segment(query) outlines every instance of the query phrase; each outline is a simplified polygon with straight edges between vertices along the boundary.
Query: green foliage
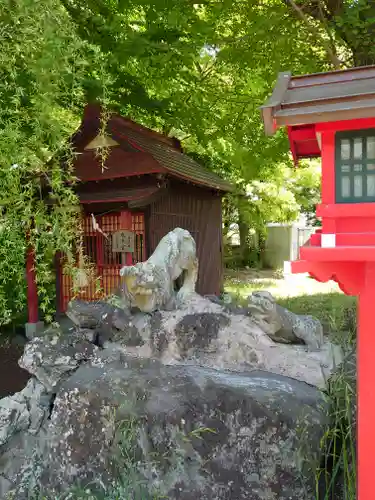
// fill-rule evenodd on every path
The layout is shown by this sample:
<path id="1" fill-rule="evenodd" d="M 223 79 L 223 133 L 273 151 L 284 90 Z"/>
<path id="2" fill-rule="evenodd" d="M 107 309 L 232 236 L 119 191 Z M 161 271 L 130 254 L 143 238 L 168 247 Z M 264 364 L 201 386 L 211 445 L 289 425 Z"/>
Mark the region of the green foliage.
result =
<path id="1" fill-rule="evenodd" d="M 84 97 L 81 82 L 87 60 L 83 55 L 83 44 L 76 36 L 68 17 L 57 0 L 36 1 L 24 0 L 17 2 L 1 0 L 0 41 L 2 49 L 0 59 L 1 76 L 0 83 L 0 210 L 1 214 L 0 247 L 0 324 L 7 322 L 25 307 L 25 269 L 26 235 L 28 234 L 37 254 L 37 277 L 39 288 L 41 309 L 48 314 L 51 310 L 53 299 L 53 283 L 52 268 L 54 252 L 58 250 L 69 252 L 77 234 L 75 212 L 76 197 L 66 183 L 71 177 L 69 170 L 62 170 L 57 160 L 57 155 L 67 152 L 66 140 L 76 124 L 76 114 L 80 112 Z M 47 185 L 54 202 L 53 207 L 48 207 L 41 198 Z"/>
<path id="2" fill-rule="evenodd" d="M 301 174 L 292 174 L 287 138 L 282 130 L 270 139 L 264 135 L 259 109 L 269 95 L 279 70 L 290 70 L 295 74 L 308 73 L 330 69 L 335 63 L 331 56 L 354 62 L 373 59 L 373 6 L 364 0 L 353 2 L 348 0 L 315 2 L 303 1 L 303 17 L 298 12 L 299 2 L 275 0 L 234 2 L 227 0 L 197 4 L 182 0 L 157 0 L 153 3 L 142 0 L 47 0 L 43 2 L 31 0 L 0 0 L 1 79 L 0 84 L 0 210 L 5 229 L 0 235 L 4 240 L 0 254 L 4 257 L 0 269 L 0 323 L 7 321 L 23 307 L 25 294 L 21 253 L 26 249 L 26 232 L 37 248 L 37 274 L 42 309 L 49 314 L 53 301 L 52 256 L 57 249 L 70 255 L 77 236 L 76 197 L 67 183 L 72 177 L 69 169 L 63 171 L 57 161 L 58 154 L 72 158 L 72 152 L 67 151 L 66 140 L 77 124 L 85 102 L 97 100 L 137 121 L 180 139 L 185 149 L 210 168 L 220 173 L 254 198 L 245 204 L 233 196 L 229 198 L 223 221 L 228 225 L 234 219 L 262 228 L 267 221 L 289 220 L 300 210 L 309 214 L 318 196 L 314 177 L 301 168 Z M 47 184 L 55 204 L 48 209 L 40 197 Z"/>
<path id="3" fill-rule="evenodd" d="M 291 177 L 289 182 L 291 191 L 293 192 L 296 202 L 299 206 L 300 212 L 305 215 L 309 224 L 315 225 L 319 224 L 315 215 L 316 205 L 320 203 L 321 195 L 321 172 L 320 161 L 315 162 L 301 162 L 301 164 Z"/>
<path id="4" fill-rule="evenodd" d="M 330 408 L 331 425 L 329 425 L 323 437 L 321 445 L 326 454 L 326 459 L 322 465 L 317 471 L 317 485 L 323 490 L 324 494 L 317 488 L 317 500 L 329 500 L 333 498 L 342 498 L 353 500 L 357 498 L 357 448 L 356 444 L 357 410 L 356 400 L 357 388 L 356 352 L 351 344 L 343 346 L 347 353 L 346 359 L 329 381 L 327 398 Z"/>
<path id="5" fill-rule="evenodd" d="M 263 134 L 258 108 L 271 87 L 281 59 L 288 65 L 292 63 L 305 70 L 320 69 L 314 58 L 315 51 L 305 43 L 309 31 L 301 33 L 297 21 L 287 17 L 287 7 L 279 4 L 272 14 L 256 3 L 191 4 L 185 0 L 162 0 L 149 4 L 142 1 L 124 0 L 116 3 L 108 0 L 76 2 L 72 0 L 21 1 L 2 0 L 0 20 L 1 62 L 2 77 L 0 83 L 0 169 L 1 215 L 4 227 L 1 234 L 0 303 L 0 323 L 8 321 L 24 307 L 25 293 L 23 257 L 25 253 L 27 233 L 36 250 L 40 307 L 48 316 L 53 308 L 53 255 L 57 249 L 70 257 L 77 238 L 77 201 L 70 183 L 72 174 L 69 169 L 62 170 L 57 158 L 74 158 L 67 149 L 66 140 L 77 124 L 86 100 L 97 100 L 148 125 L 181 138 L 188 149 L 204 157 L 209 167 L 222 173 L 242 187 L 252 178 L 271 179 L 274 158 L 286 157 L 286 141 L 282 133 L 269 141 Z M 47 207 L 42 197 L 48 187 L 54 204 Z M 264 43 L 266 35 L 272 28 L 275 41 Z M 270 49 L 276 57 L 270 58 Z"/>
<path id="6" fill-rule="evenodd" d="M 223 205 L 225 225 L 224 236 L 225 262 L 226 268 L 238 268 L 246 266 L 256 267 L 261 265 L 262 255 L 262 246 L 267 234 L 267 223 L 277 222 L 282 223 L 294 222 L 300 214 L 306 215 L 307 223 L 318 225 L 315 215 L 315 209 L 320 200 L 320 166 L 316 163 L 302 163 L 298 168 L 282 163 L 278 164 L 277 169 L 274 173 L 273 177 L 266 181 L 254 180 L 249 182 L 246 187 L 246 197 L 227 197 Z M 241 241 L 240 248 L 232 248 L 230 241 L 227 236 L 235 231 L 231 231 L 230 226 L 239 222 L 239 233 Z M 244 246 L 247 252 L 242 251 Z"/>
<path id="7" fill-rule="evenodd" d="M 152 3 L 125 0 L 121 2 L 64 0 L 64 4 L 77 28 L 78 34 L 103 55 L 103 70 L 107 74 L 106 99 L 112 107 L 147 125 L 179 137 L 188 151 L 196 153 L 207 166 L 225 175 L 241 187 L 251 178 L 262 180 L 273 177 L 275 162 L 288 159 L 287 139 L 282 132 L 273 138 L 265 138 L 259 110 L 272 88 L 281 64 L 287 69 L 292 67 L 295 72 L 310 72 L 325 69 L 324 56 L 313 44 L 310 32 L 290 15 L 288 7 L 280 2 L 270 2 L 260 6 L 258 2 L 228 2 L 195 4 L 182 0 L 158 0 Z M 97 68 L 92 68 L 92 80 L 97 75 Z"/>
<path id="8" fill-rule="evenodd" d="M 373 2 L 366 0 L 318 0 L 286 0 L 291 12 L 301 21 L 314 37 L 316 43 L 325 50 L 329 62 L 337 69 L 344 67 L 369 65 L 375 63 L 375 51 L 373 43 L 373 35 L 375 28 L 375 7 Z"/>
<path id="9" fill-rule="evenodd" d="M 265 181 L 254 180 L 248 184 L 247 190 L 248 204 L 247 208 L 250 225 L 258 230 L 262 231 L 265 224 L 272 222 L 279 222 L 284 223 L 291 222 L 297 219 L 301 212 L 311 219 L 315 216 L 315 207 L 320 199 L 320 166 L 309 163 L 303 163 L 297 168 L 293 167 L 288 164 L 278 163 L 277 170 L 269 180 Z"/>
<path id="10" fill-rule="evenodd" d="M 25 235 L 22 231 L 22 227 L 16 224 L 9 218 L 5 218 L 2 223 L 0 229 L 0 325 L 6 324 L 14 318 L 15 314 L 19 313 L 24 309 L 26 293 L 25 270 Z"/>

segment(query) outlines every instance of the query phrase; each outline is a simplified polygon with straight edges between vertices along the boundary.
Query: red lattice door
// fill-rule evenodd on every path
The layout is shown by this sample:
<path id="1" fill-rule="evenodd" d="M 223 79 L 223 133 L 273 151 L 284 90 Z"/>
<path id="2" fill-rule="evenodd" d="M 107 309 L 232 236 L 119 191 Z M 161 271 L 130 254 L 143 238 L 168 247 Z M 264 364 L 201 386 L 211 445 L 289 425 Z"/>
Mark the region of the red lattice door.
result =
<path id="1" fill-rule="evenodd" d="M 60 312 L 66 312 L 68 302 L 74 297 L 89 301 L 99 300 L 101 298 L 115 292 L 120 287 L 120 280 L 119 271 L 126 261 L 124 253 L 112 251 L 112 234 L 122 229 L 121 224 L 121 212 L 99 216 L 95 216 L 96 221 L 101 230 L 104 234 L 94 229 L 92 216 L 85 216 L 83 220 L 83 242 L 84 252 L 93 268 L 95 274 L 94 279 L 90 279 L 88 285 L 80 288 L 79 293 L 74 293 L 72 277 L 62 267 L 60 271 Z M 132 264 L 146 260 L 144 213 L 131 213 L 131 220 L 132 232 L 134 232 L 135 240 L 134 251 L 132 254 Z"/>

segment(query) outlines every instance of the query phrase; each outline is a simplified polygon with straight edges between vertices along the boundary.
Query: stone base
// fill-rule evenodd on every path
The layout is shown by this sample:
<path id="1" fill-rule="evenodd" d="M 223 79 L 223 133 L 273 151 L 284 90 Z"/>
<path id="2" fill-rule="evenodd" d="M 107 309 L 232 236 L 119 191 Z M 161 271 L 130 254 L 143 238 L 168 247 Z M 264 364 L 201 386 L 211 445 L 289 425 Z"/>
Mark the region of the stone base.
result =
<path id="1" fill-rule="evenodd" d="M 44 323 L 43 321 L 39 321 L 36 323 L 26 323 L 25 326 L 25 334 L 27 338 L 27 339 L 31 340 L 36 337 L 37 337 L 44 331 L 45 327 Z"/>

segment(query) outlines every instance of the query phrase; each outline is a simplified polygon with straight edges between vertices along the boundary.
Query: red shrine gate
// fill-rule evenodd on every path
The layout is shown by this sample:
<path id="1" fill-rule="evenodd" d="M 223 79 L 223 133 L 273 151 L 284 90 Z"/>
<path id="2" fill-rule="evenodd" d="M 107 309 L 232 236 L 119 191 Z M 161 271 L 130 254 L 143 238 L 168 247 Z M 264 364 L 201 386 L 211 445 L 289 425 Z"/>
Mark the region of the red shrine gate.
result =
<path id="1" fill-rule="evenodd" d="M 125 263 L 129 265 L 146 260 L 145 225 L 143 213 L 131 213 L 131 230 L 135 235 L 134 251 L 131 255 L 131 261 L 127 260 L 124 253 L 112 251 L 112 235 L 122 229 L 122 215 L 120 211 L 94 217 L 104 234 L 94 229 L 92 215 L 86 215 L 83 220 L 83 240 L 84 252 L 94 266 L 96 279 L 90 280 L 89 285 L 80 289 L 79 293 L 74 293 L 72 277 L 60 267 L 59 274 L 60 289 L 59 294 L 59 312 L 65 312 L 69 301 L 74 297 L 89 301 L 97 300 L 116 291 L 120 285 L 119 270 Z"/>

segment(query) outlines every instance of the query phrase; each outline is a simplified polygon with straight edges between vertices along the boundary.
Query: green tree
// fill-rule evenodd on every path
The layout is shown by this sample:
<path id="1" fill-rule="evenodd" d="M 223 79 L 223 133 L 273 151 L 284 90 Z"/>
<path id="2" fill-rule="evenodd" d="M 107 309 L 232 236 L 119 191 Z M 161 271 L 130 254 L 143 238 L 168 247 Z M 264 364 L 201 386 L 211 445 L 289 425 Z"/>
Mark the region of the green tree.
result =
<path id="1" fill-rule="evenodd" d="M 291 11 L 309 30 L 314 37 L 317 43 L 325 48 L 329 61 L 334 68 L 339 69 L 343 67 L 371 65 L 375 63 L 375 50 L 373 39 L 375 32 L 375 2 L 371 0 L 285 0 Z"/>
<path id="2" fill-rule="evenodd" d="M 278 72 L 289 68 L 294 74 L 326 70 L 338 65 L 371 61 L 373 48 L 371 43 L 373 2 L 340 0 L 305 1 L 279 0 L 222 1 L 197 4 L 184 0 L 117 0 L 48 0 L 41 2 L 30 0 L 0 0 L 1 77 L 0 84 L 0 174 L 2 226 L 0 232 L 0 317 L 7 318 L 24 303 L 24 271 L 22 261 L 26 246 L 25 236 L 28 232 L 37 249 L 39 286 L 43 309 L 50 303 L 51 259 L 56 248 L 68 252 L 77 237 L 74 192 L 65 182 L 72 178 L 69 170 L 62 170 L 55 159 L 65 151 L 67 138 L 78 123 L 85 102 L 96 100 L 148 126 L 180 138 L 185 149 L 211 168 L 229 179 L 244 193 L 250 189 L 261 193 L 257 200 L 229 197 L 225 204 L 226 226 L 234 212 L 241 223 L 245 240 L 250 228 L 274 217 L 285 218 L 295 213 L 296 203 L 303 207 L 311 192 L 307 177 L 301 178 L 302 188 L 291 188 L 280 195 L 284 174 L 291 166 L 285 134 L 281 131 L 271 139 L 264 136 L 259 110 L 272 89 Z M 47 207 L 39 195 L 47 184 L 55 204 Z"/>
<path id="3" fill-rule="evenodd" d="M 103 54 L 105 61 L 105 72 L 111 75 L 111 82 L 106 89 L 107 102 L 119 111 L 147 125 L 180 138 L 186 150 L 194 154 L 209 167 L 227 177 L 243 191 L 250 181 L 257 180 L 271 184 L 275 179 L 279 163 L 290 162 L 285 134 L 281 132 L 271 139 L 264 136 L 259 110 L 271 90 L 278 71 L 286 67 L 302 73 L 328 69 L 324 48 L 316 44 L 314 36 L 308 28 L 290 13 L 289 5 L 278 1 L 260 3 L 256 1 L 238 2 L 226 1 L 203 4 L 193 4 L 184 0 L 158 0 L 152 3 L 136 1 L 109 2 L 64 0 L 64 4 L 77 28 L 79 35 Z M 249 234 L 249 216 L 254 220 L 256 210 L 248 203 L 236 202 L 236 212 L 241 220 L 242 235 Z M 245 235 L 242 247 L 246 248 Z"/>
<path id="4" fill-rule="evenodd" d="M 84 45 L 77 37 L 68 16 L 57 0 L 48 0 L 41 2 L 30 0 L 13 1 L 0 0 L 0 43 L 2 48 L 0 58 L 0 191 L 1 195 L 0 208 L 1 216 L 0 239 L 0 324 L 8 321 L 25 305 L 25 272 L 26 234 L 37 251 L 37 274 L 42 308 L 48 310 L 52 300 L 51 291 L 53 254 L 57 248 L 68 252 L 76 235 L 72 206 L 76 203 L 74 192 L 64 183 L 71 175 L 55 161 L 51 161 L 65 146 L 67 138 L 76 124 L 75 116 L 80 114 L 84 96 L 81 84 L 86 67 L 87 58 L 83 57 Z M 50 208 L 42 201 L 42 193 L 47 185 L 56 203 Z"/>

